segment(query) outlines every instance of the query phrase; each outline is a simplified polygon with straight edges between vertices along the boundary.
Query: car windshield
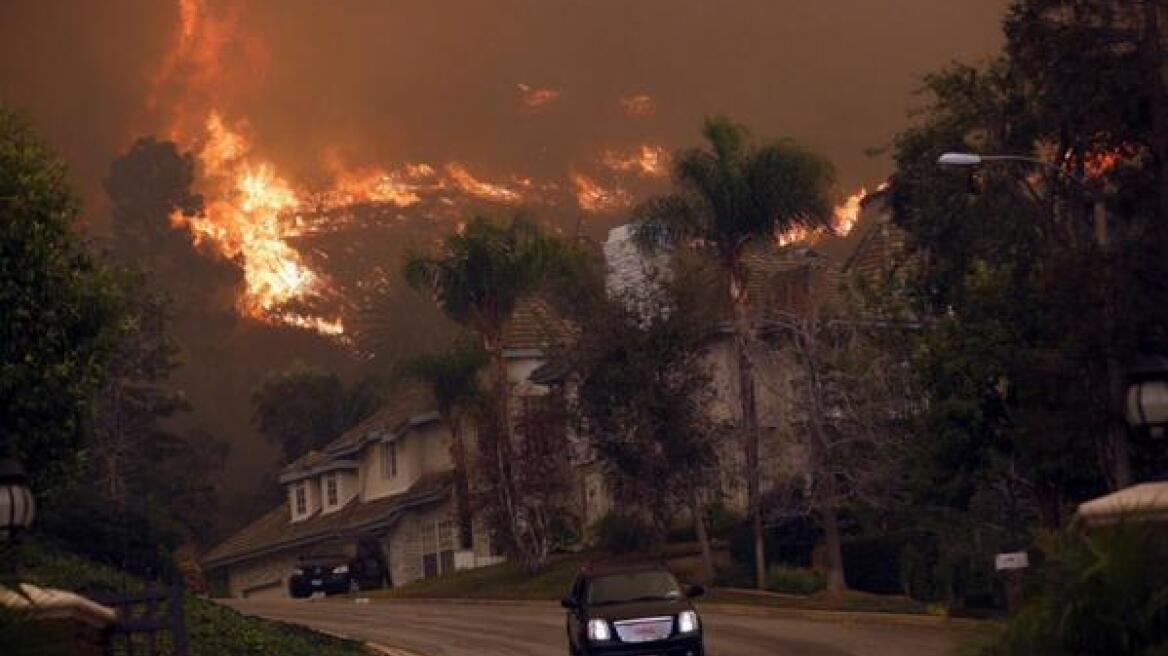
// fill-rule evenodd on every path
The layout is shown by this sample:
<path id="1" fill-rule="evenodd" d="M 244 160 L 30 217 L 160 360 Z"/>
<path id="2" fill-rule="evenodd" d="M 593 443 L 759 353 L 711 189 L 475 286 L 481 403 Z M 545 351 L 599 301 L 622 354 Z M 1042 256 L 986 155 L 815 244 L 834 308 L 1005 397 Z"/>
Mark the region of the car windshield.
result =
<path id="1" fill-rule="evenodd" d="M 588 587 L 587 600 L 589 604 L 608 604 L 635 601 L 664 600 L 678 599 L 683 595 L 675 578 L 667 572 L 655 571 L 605 575 L 592 579 Z"/>

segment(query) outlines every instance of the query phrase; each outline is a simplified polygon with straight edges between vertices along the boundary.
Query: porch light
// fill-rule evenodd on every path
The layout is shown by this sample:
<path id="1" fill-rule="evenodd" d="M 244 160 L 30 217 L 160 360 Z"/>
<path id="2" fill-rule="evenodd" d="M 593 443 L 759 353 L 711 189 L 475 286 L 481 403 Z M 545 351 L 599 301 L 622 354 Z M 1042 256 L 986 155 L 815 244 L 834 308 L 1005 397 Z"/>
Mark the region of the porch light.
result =
<path id="1" fill-rule="evenodd" d="M 1125 407 L 1127 420 L 1134 428 L 1145 428 L 1153 438 L 1163 438 L 1168 427 L 1168 358 L 1156 356 L 1144 359 L 1128 370 L 1129 386 L 1127 390 Z"/>
<path id="2" fill-rule="evenodd" d="M 15 460 L 5 459 L 0 461 L 0 540 L 10 541 L 31 525 L 35 514 L 35 502 L 27 483 L 27 478 L 23 467 Z"/>

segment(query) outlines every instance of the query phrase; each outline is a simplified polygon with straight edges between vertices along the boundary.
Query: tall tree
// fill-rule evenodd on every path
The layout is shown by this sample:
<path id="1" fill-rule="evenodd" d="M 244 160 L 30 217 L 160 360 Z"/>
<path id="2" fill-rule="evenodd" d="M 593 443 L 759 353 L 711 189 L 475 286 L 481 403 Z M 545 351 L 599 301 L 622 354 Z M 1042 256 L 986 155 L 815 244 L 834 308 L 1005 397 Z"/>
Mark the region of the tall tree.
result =
<path id="1" fill-rule="evenodd" d="M 79 471 L 79 450 L 92 396 L 102 383 L 104 367 L 109 357 L 117 314 L 112 277 L 90 256 L 75 229 L 78 205 L 68 183 L 64 167 L 38 139 L 23 119 L 0 105 L 0 449 L 23 461 L 41 493 Z"/>
<path id="2" fill-rule="evenodd" d="M 489 359 L 492 400 L 481 418 L 477 447 L 493 457 L 491 490 L 502 513 L 503 525 L 498 527 L 509 539 L 519 556 L 533 569 L 542 568 L 545 552 L 540 546 L 547 541 L 535 532 L 538 524 L 526 520 L 523 500 L 519 498 L 513 469 L 510 394 L 503 354 L 503 331 L 505 322 L 521 299 L 541 288 L 565 264 L 567 247 L 564 243 L 543 234 L 533 222 L 521 216 L 515 216 L 505 225 L 499 225 L 484 217 L 473 218 L 461 232 L 447 236 L 436 254 L 410 254 L 403 266 L 404 278 L 416 289 L 431 293 L 437 303 L 452 320 L 471 329 L 478 337 Z"/>
<path id="3" fill-rule="evenodd" d="M 701 347 L 712 331 L 708 315 L 689 302 L 652 303 L 662 311 L 650 314 L 638 311 L 647 305 L 639 298 L 627 304 L 620 297 L 593 312 L 590 330 L 582 336 L 572 355 L 578 378 L 575 411 L 614 486 L 614 497 L 654 518 L 658 526 L 668 525 L 678 507 L 689 509 L 701 547 L 707 580 L 714 580 L 713 555 L 704 518 L 709 486 L 716 478 L 718 470 L 716 440 L 723 431 L 707 412 L 714 397 Z"/>
<path id="4" fill-rule="evenodd" d="M 463 342 L 456 342 L 444 352 L 437 354 L 425 354 L 409 358 L 400 365 L 400 375 L 419 381 L 428 386 L 437 404 L 441 420 L 451 434 L 451 455 L 456 477 L 456 498 L 459 523 L 460 547 L 464 549 L 471 548 L 473 543 L 467 451 L 463 430 L 465 418 L 479 399 L 478 376 L 486 361 L 485 353 L 479 347 Z"/>
<path id="5" fill-rule="evenodd" d="M 375 381 L 365 380 L 347 388 L 336 374 L 297 361 L 284 369 L 270 372 L 252 396 L 253 421 L 262 434 L 281 448 L 286 461 L 290 461 L 311 450 L 320 448 L 373 414 L 381 403 L 381 393 Z"/>
<path id="6" fill-rule="evenodd" d="M 794 411 L 784 418 L 796 443 L 806 448 L 807 464 L 800 476 L 804 502 L 820 519 L 824 531 L 828 592 L 841 592 L 847 585 L 843 559 L 839 517 L 844 510 L 866 506 L 878 509 L 890 507 L 901 489 L 904 455 L 916 411 L 910 371 L 911 344 L 917 343 L 909 325 L 894 316 L 882 315 L 849 302 L 838 308 L 822 303 L 806 311 L 777 313 L 772 319 L 774 355 L 784 359 L 789 378 L 780 393 Z"/>
<path id="7" fill-rule="evenodd" d="M 144 274 L 125 268 L 117 270 L 119 314 L 113 356 L 106 370 L 106 379 L 97 398 L 87 440 L 99 490 L 106 500 L 123 510 L 135 480 L 158 463 L 146 457 L 150 441 L 173 440 L 161 423 L 178 412 L 189 409 L 183 396 L 166 387 L 167 379 L 177 365 L 178 347 L 167 331 L 170 314 L 168 298 L 146 288 Z"/>
<path id="8" fill-rule="evenodd" d="M 708 252 L 722 268 L 728 280 L 726 289 L 732 309 L 737 359 L 741 430 L 744 446 L 748 497 L 754 529 L 756 587 L 764 587 L 765 561 L 759 463 L 759 435 L 755 380 L 751 352 L 755 342 L 755 320 L 748 292 L 748 273 L 745 255 L 752 245 L 772 242 L 776 235 L 792 228 L 828 226 L 833 209 L 829 194 L 834 178 L 833 167 L 824 159 L 789 140 L 756 144 L 751 141 L 745 128 L 724 118 L 707 120 L 703 132 L 707 147 L 686 149 L 677 155 L 672 169 L 676 190 L 672 194 L 652 199 L 639 206 L 634 213 L 639 243 L 654 250 L 680 245 Z"/>

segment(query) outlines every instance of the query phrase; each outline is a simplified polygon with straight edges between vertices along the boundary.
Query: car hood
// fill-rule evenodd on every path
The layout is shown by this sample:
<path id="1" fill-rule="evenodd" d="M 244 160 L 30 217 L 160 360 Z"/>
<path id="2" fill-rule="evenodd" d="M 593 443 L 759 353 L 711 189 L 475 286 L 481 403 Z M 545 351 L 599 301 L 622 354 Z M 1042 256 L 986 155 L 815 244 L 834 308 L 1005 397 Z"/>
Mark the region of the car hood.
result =
<path id="1" fill-rule="evenodd" d="M 594 606 L 589 606 L 588 611 L 589 618 L 600 618 L 615 621 L 628 619 L 674 615 L 685 610 L 692 610 L 692 605 L 688 599 L 682 599 L 667 601 L 646 601 Z"/>

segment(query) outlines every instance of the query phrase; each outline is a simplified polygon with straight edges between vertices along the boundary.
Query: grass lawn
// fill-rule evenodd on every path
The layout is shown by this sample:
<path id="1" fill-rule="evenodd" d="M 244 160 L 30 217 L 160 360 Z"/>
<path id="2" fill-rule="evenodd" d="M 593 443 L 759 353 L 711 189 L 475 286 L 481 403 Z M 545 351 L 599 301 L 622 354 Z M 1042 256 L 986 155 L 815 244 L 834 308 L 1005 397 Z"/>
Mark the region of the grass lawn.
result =
<path id="1" fill-rule="evenodd" d="M 392 589 L 362 592 L 362 596 L 391 599 L 446 598 L 524 600 L 558 600 L 566 594 L 576 573 L 582 565 L 599 558 L 618 561 L 645 559 L 636 555 L 613 557 L 594 552 L 577 554 L 560 554 L 553 556 L 547 567 L 538 574 L 531 575 L 519 564 L 510 562 L 488 567 L 462 571 L 413 583 Z M 837 596 L 820 593 L 806 596 L 794 595 L 759 594 L 722 589 L 712 589 L 701 600 L 701 604 L 732 604 L 795 609 L 926 614 L 926 605 L 904 597 L 850 591 Z M 669 562 L 670 566 L 679 561 L 687 562 L 693 557 L 686 545 L 666 545 L 670 548 L 654 557 Z"/>
<path id="2" fill-rule="evenodd" d="M 249 617 L 205 599 L 187 595 L 183 601 L 191 656 L 369 656 L 369 652 L 359 643 L 335 638 L 298 626 Z M 120 571 L 69 555 L 25 544 L 14 561 L 20 563 L 18 580 L 36 585 L 74 591 L 80 593 L 121 592 L 141 590 L 145 583 Z M 0 644 L 9 644 L 9 637 L 16 641 L 27 628 L 9 621 L 0 623 Z M 3 635 L 10 631 L 15 633 L 9 636 Z"/>

